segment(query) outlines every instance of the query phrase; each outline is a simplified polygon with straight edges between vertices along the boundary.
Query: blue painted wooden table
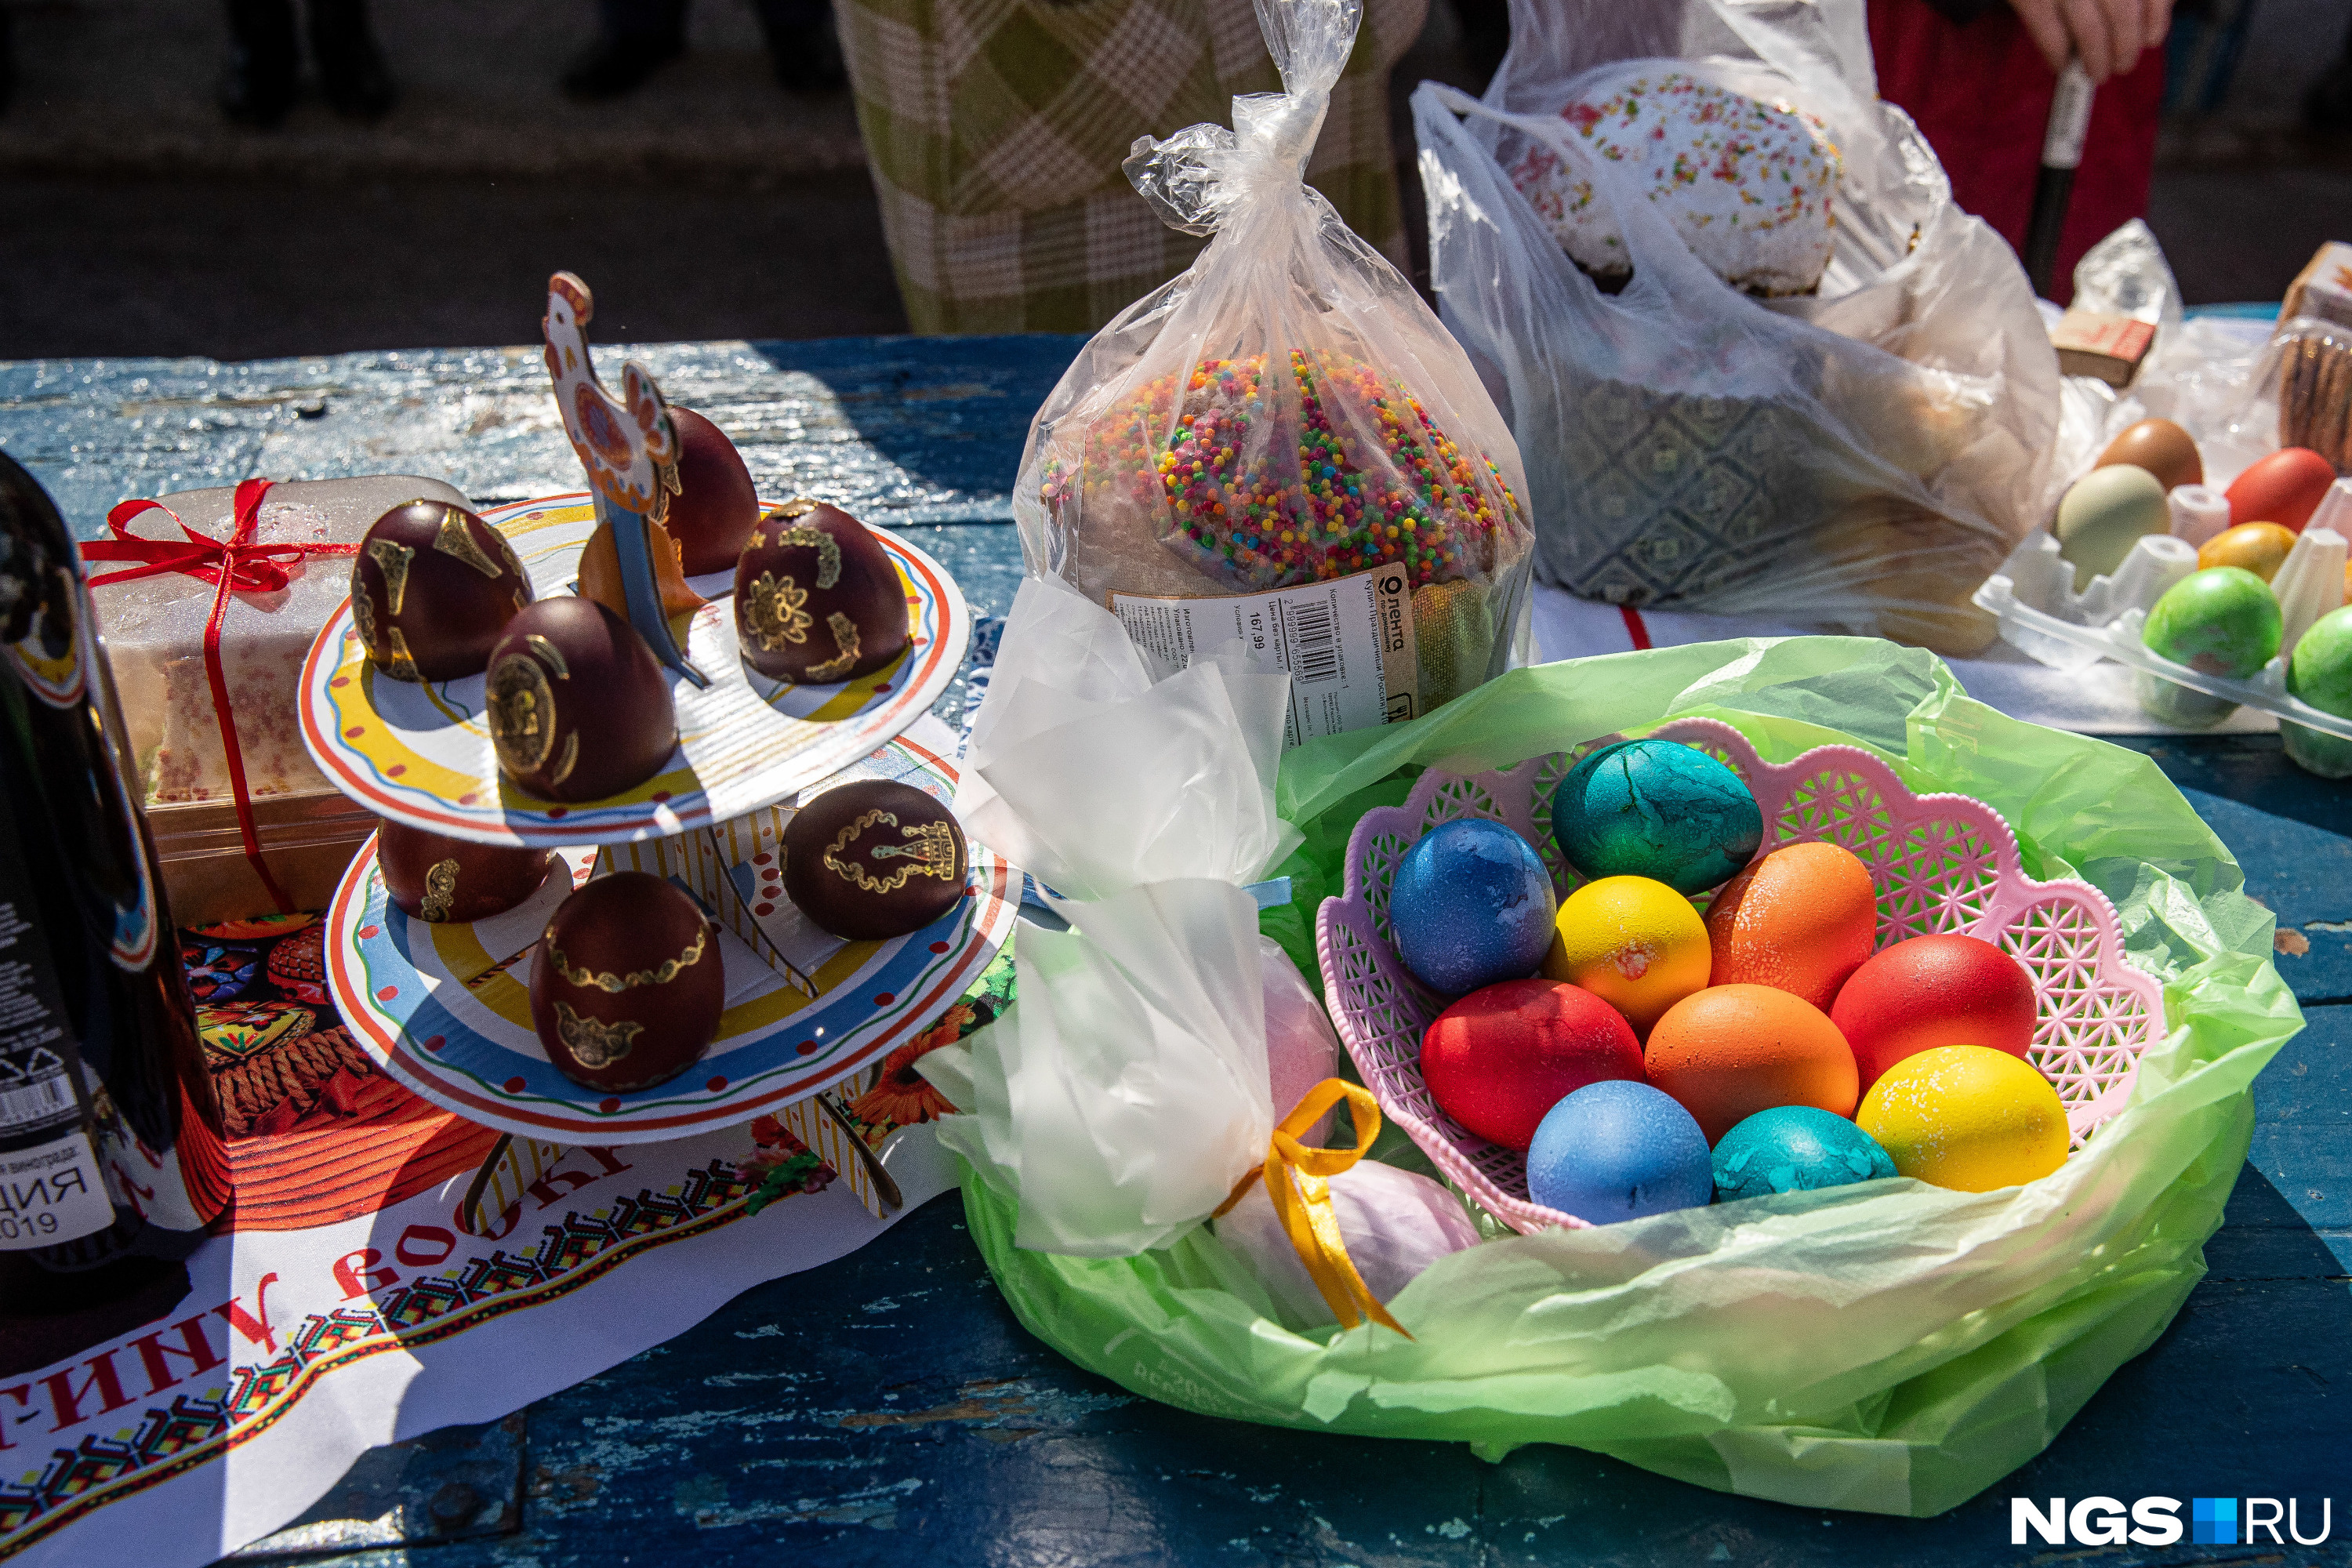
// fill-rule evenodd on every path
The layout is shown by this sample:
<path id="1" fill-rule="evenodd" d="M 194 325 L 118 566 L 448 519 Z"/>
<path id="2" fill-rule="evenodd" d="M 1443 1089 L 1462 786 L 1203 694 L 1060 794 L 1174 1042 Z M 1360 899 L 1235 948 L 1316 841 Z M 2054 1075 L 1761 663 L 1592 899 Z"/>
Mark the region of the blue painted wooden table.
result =
<path id="1" fill-rule="evenodd" d="M 1934 1521 L 1822 1513 L 1719 1496 L 1570 1449 L 1528 1447 L 1491 1467 L 1458 1447 L 1303 1436 L 1181 1414 L 1077 1371 L 1027 1336 L 1005 1310 L 946 1196 L 849 1258 L 753 1289 L 677 1339 L 499 1422 L 374 1451 L 298 1525 L 242 1554 L 376 1568 L 815 1563 L 1805 1563 L 2032 1562 L 2341 1563 L 2352 1558 L 2352 1518 L 2323 1547 L 2012 1548 L 2008 1498 L 2166 1495 L 2352 1499 L 2352 791 L 2287 764 L 2273 737 L 2122 742 L 2151 754 L 2238 854 L 2251 891 L 2277 913 L 2279 961 L 2311 1020 L 2257 1083 L 2253 1145 L 2198 1289 L 2161 1342 L 2111 1379 L 2045 1454 L 1976 1500 Z M 237 479 L 407 470 L 445 476 L 484 502 L 578 485 L 530 350 L 347 356 L 242 365 L 152 361 L 0 365 L 0 444 L 36 469 L 87 534 L 117 499 Z M 911 534 L 954 571 L 980 609 L 1002 614 L 1019 575 L 1004 498 L 1029 416 L 1076 345 L 1071 339 L 665 345 L 638 351 L 671 394 L 731 430 L 766 493 L 814 493 Z"/>

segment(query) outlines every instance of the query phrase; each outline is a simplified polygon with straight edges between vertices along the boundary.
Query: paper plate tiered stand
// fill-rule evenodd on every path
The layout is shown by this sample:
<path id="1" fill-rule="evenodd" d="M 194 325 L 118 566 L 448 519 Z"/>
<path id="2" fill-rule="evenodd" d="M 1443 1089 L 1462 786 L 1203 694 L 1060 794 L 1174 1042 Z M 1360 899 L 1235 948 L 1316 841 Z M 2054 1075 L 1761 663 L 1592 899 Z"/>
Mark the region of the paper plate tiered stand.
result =
<path id="1" fill-rule="evenodd" d="M 677 438 L 659 387 L 640 364 L 627 363 L 617 399 L 596 378 L 586 335 L 593 298 L 578 278 L 551 279 L 543 329 L 552 390 L 592 488 L 483 512 L 514 546 L 538 599 L 577 593 L 606 605 L 642 636 L 671 683 L 678 747 L 653 778 L 612 798 L 561 804 L 527 795 L 499 771 L 483 674 L 441 682 L 387 679 L 371 665 L 347 602 L 310 648 L 299 713 L 307 747 L 336 786 L 383 818 L 461 840 L 559 849 L 562 868 L 522 906 L 468 925 L 411 920 L 389 899 L 372 839 L 345 873 L 328 919 L 330 989 L 353 1036 L 390 1076 L 433 1102 L 505 1134 L 463 1206 L 496 1215 L 568 1146 L 672 1140 L 774 1114 L 878 1212 L 896 1204 L 889 1177 L 834 1098 L 870 1079 L 887 1053 L 929 1027 L 980 976 L 1012 928 L 1018 877 L 980 844 L 971 845 L 965 896 L 929 926 L 887 941 L 841 941 L 805 918 L 783 894 L 782 837 L 797 803 L 817 786 L 864 777 L 896 779 L 946 802 L 955 787 L 953 761 L 908 736 L 960 667 L 971 626 L 954 581 L 920 549 L 874 530 L 904 586 L 910 637 L 905 654 L 876 671 L 826 686 L 772 681 L 740 656 L 729 573 L 688 579 L 664 522 L 677 483 Z M 728 987 L 718 1038 L 687 1073 L 649 1089 L 616 1094 L 583 1087 L 555 1069 L 533 1029 L 528 992 L 533 947 L 557 905 L 591 875 L 648 870 L 691 892 L 717 927 Z"/>

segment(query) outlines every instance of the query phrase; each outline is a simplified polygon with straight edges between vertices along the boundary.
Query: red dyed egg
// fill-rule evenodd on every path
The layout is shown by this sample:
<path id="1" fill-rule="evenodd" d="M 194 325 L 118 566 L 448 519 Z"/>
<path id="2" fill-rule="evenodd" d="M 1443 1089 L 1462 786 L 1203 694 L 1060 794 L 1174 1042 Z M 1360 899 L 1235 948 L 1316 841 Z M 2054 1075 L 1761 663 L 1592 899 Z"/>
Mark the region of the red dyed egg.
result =
<path id="1" fill-rule="evenodd" d="M 1493 984 L 1459 999 L 1433 1020 L 1424 1034 L 1420 1060 L 1423 1079 L 1441 1109 L 1474 1134 L 1511 1149 L 1527 1150 L 1545 1115 L 1565 1096 L 1591 1083 L 1606 1079 L 1643 1080 L 1642 1050 L 1622 1015 L 1591 993 L 1565 983 L 1532 978 Z"/>
<path id="2" fill-rule="evenodd" d="M 1963 934 L 1920 935 L 1890 946 L 1866 961 L 1841 988 L 1830 1015 L 1854 1054 L 1864 1093 L 1895 1063 L 1922 1051 L 1959 1045 L 1982 1046 L 2025 1059 L 2033 1037 L 2037 1008 L 2032 979 L 2022 966 L 1992 943 Z"/>
<path id="3" fill-rule="evenodd" d="M 382 673 L 402 680 L 440 682 L 481 673 L 507 624 L 532 600 L 530 577 L 503 533 L 469 510 L 439 500 L 417 500 L 384 511 L 370 528 L 353 560 L 351 577 L 353 625 L 373 664 Z"/>
<path id="4" fill-rule="evenodd" d="M 1843 984 L 1870 956 L 1876 933 L 1875 891 L 1867 868 L 1851 852 L 1827 842 L 1807 842 L 1779 848 L 1750 865 L 1718 893 L 1706 919 L 1712 952 L 1711 985 L 1759 984 L 1787 991 L 1820 1009 L 1827 1009 Z"/>
<path id="5" fill-rule="evenodd" d="M 1691 1111 L 1711 1146 L 1740 1121 L 1760 1111 L 1784 1106 L 1811 1106 L 1840 1116 L 1852 1117 L 1860 1098 L 1854 1057 L 1831 1019 L 1819 1009 L 1784 990 L 1765 984 L 1714 985 L 1677 1002 L 1652 1028 L 1643 1060 L 1650 1081 Z"/>
<path id="6" fill-rule="evenodd" d="M 2335 467 L 2321 454 L 2304 447 L 2285 447 L 2257 461 L 2243 470 L 2226 490 L 2231 526 L 2262 521 L 2275 522 L 2299 533 L 2336 478 Z"/>
<path id="7" fill-rule="evenodd" d="M 676 466 L 680 489 L 671 500 L 664 525 L 680 548 L 683 570 L 690 574 L 732 569 L 761 514 L 754 484 L 734 444 L 718 426 L 697 412 L 673 405 L 669 410 L 679 449 Z"/>
<path id="8" fill-rule="evenodd" d="M 646 643 L 626 622 L 593 599 L 562 595 L 532 603 L 514 618 L 492 652 L 485 696 L 488 723 L 501 773 L 522 790 L 546 800 L 577 802 L 601 799 L 637 786 L 659 772 L 677 746 L 677 724 L 667 678 Z"/>

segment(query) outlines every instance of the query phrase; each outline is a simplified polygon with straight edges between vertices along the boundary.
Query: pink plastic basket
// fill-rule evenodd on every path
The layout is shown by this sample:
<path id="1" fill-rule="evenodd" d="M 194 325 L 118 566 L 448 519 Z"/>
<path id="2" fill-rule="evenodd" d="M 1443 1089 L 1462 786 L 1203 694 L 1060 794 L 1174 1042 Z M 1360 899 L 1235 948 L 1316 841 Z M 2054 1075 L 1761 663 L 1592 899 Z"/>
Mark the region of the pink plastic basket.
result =
<path id="1" fill-rule="evenodd" d="M 2021 872 L 2013 832 L 1993 809 L 1964 795 L 1914 795 L 1884 762 L 1857 747 L 1818 747 L 1784 764 L 1764 763 L 1738 731 L 1711 719 L 1670 721 L 1651 733 L 1697 747 L 1728 764 L 1754 791 L 1766 824 L 1766 848 L 1821 838 L 1852 850 L 1870 868 L 1878 893 L 1877 946 L 1935 931 L 1975 935 L 2002 947 L 2032 973 L 2040 1006 L 2032 1058 L 2065 1102 L 2075 1146 L 2123 1107 L 2141 1051 L 2160 1036 L 2163 1014 L 2159 982 L 2125 962 L 2113 906 L 2095 889 L 2077 880 L 2035 881 Z M 1447 1000 L 1422 987 L 1394 955 L 1388 920 L 1389 883 L 1401 858 L 1423 833 L 1449 819 L 1479 816 L 1510 826 L 1538 850 L 1563 898 L 1583 880 L 1560 858 L 1550 831 L 1550 798 L 1559 780 L 1584 753 L 1624 737 L 1609 736 L 1503 771 L 1464 776 L 1433 770 L 1423 774 L 1403 805 L 1368 811 L 1349 837 L 1344 893 L 1320 906 L 1318 948 L 1330 1010 L 1353 1061 L 1383 1109 L 1467 1195 L 1522 1233 L 1589 1223 L 1528 1200 L 1523 1155 L 1473 1136 L 1433 1103 L 1418 1069 L 1422 1034 Z"/>

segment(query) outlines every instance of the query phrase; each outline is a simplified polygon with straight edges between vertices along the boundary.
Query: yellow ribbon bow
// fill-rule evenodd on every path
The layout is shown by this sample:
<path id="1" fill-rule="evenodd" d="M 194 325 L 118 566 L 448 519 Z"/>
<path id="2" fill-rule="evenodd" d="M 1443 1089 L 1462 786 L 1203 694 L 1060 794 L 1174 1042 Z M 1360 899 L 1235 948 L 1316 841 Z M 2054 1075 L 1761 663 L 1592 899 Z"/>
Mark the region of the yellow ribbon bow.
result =
<path id="1" fill-rule="evenodd" d="M 1327 1079 L 1311 1089 L 1273 1131 L 1265 1163 L 1244 1176 L 1217 1213 L 1221 1216 L 1241 1200 L 1252 1181 L 1263 1179 L 1276 1214 L 1310 1278 L 1338 1321 L 1347 1329 L 1356 1328 L 1366 1317 L 1412 1340 L 1364 1282 L 1348 1253 L 1329 1196 L 1328 1179 L 1355 1165 L 1370 1149 L 1382 1124 L 1376 1099 L 1367 1089 L 1336 1079 Z M 1314 1149 L 1299 1142 L 1307 1131 L 1344 1098 L 1351 1109 L 1357 1141 L 1353 1149 Z"/>

